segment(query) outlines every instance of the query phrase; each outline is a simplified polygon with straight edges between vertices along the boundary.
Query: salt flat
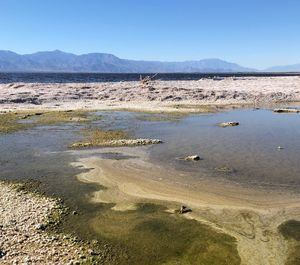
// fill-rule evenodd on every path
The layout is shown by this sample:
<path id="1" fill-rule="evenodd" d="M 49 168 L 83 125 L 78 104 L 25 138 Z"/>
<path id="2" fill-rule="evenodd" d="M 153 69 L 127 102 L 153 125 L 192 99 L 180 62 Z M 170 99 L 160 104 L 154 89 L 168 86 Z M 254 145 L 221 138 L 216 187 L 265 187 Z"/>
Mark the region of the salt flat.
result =
<path id="1" fill-rule="evenodd" d="M 120 108 L 154 110 L 176 110 L 173 104 L 184 104 L 191 105 L 195 104 L 204 105 L 247 104 L 256 105 L 264 105 L 277 102 L 300 101 L 300 78 L 297 76 L 283 77 L 229 77 L 220 79 L 202 79 L 195 81 L 164 81 L 156 80 L 144 85 L 139 81 L 113 82 L 85 83 L 20 83 L 0 84 L 0 105 L 2 110 L 8 109 L 31 108 L 43 108 L 76 109 L 88 108 L 95 109 L 113 109 Z"/>

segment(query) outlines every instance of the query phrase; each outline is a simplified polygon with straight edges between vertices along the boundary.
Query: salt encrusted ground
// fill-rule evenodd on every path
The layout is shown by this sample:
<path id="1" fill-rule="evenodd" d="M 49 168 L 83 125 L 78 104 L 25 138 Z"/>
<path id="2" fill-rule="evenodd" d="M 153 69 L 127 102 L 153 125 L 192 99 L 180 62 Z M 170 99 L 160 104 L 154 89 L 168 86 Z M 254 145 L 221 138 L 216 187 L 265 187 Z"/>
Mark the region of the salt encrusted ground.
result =
<path id="1" fill-rule="evenodd" d="M 86 83 L 68 83 L 64 84 L 58 83 L 22 83 L 0 84 L 0 109 L 39 108 L 79 109 L 84 108 L 103 109 L 124 108 L 154 110 L 172 110 L 174 104 L 200 104 L 204 105 L 211 104 L 261 104 L 272 103 L 278 101 L 300 101 L 300 79 L 297 75 L 290 77 L 253 77 L 225 78 L 221 80 L 205 79 L 194 81 L 154 81 L 147 85 L 142 85 L 140 81 L 124 82 Z"/>

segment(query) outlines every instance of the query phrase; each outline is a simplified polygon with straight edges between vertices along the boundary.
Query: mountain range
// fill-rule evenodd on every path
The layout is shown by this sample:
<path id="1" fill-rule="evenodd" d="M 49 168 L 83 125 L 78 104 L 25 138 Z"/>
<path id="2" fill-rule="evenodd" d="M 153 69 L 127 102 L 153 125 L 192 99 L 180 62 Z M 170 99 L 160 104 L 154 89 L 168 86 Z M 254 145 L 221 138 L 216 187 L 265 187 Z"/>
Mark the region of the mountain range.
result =
<path id="1" fill-rule="evenodd" d="M 233 72 L 257 72 L 258 70 L 241 66 L 237 64 L 218 59 L 206 59 L 194 61 L 173 62 L 151 61 L 121 59 L 111 54 L 103 53 L 91 53 L 79 55 L 68 53 L 58 50 L 37 52 L 37 53 L 21 55 L 11 51 L 0 50 L 0 72 L 88 72 L 111 73 L 174 73 L 178 72 L 185 73 L 207 73 L 212 72 L 216 73 Z M 300 71 L 300 64 L 298 65 L 280 67 L 280 66 L 270 68 L 265 70 L 275 72 Z"/>
<path id="2" fill-rule="evenodd" d="M 60 51 L 60 50 L 39 52 L 31 54 L 20 55 L 11 51 L 0 51 L 0 71 L 3 72 L 90 72 L 113 73 L 149 73 L 192 72 L 252 72 L 256 70 L 244 67 L 237 64 L 228 62 L 218 59 L 207 59 L 195 61 L 173 62 L 149 61 L 129 60 L 119 58 L 111 54 L 103 53 L 92 53 L 80 55 L 77 55 Z"/>

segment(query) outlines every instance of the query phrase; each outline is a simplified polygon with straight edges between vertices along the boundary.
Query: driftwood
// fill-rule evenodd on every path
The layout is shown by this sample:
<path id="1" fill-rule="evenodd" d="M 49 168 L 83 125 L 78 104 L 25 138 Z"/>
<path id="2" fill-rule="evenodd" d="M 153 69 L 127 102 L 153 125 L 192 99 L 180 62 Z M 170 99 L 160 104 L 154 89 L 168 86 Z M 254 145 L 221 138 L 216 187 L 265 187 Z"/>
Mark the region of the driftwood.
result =
<path id="1" fill-rule="evenodd" d="M 143 78 L 141 74 L 140 77 L 140 81 L 142 86 L 147 86 L 151 85 L 152 81 L 153 83 L 153 78 L 154 78 L 158 75 L 157 73 L 152 76 L 146 76 Z"/>

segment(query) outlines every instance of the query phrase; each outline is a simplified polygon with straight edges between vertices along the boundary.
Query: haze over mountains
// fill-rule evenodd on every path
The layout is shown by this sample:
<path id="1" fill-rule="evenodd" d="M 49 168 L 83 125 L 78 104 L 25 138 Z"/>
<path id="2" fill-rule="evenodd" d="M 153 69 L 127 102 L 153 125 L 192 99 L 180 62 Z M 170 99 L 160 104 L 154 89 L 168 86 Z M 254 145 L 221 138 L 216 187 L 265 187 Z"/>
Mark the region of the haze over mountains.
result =
<path id="1" fill-rule="evenodd" d="M 266 70 L 266 71 L 271 72 L 300 72 L 300 64 L 294 64 L 294 65 L 278 66 L 271 67 L 267 69 Z"/>
<path id="2" fill-rule="evenodd" d="M 256 72 L 256 69 L 247 68 L 234 63 L 228 62 L 218 59 L 206 59 L 195 61 L 173 62 L 149 61 L 128 60 L 119 58 L 111 54 L 101 53 L 92 53 L 80 55 L 77 55 L 60 51 L 60 50 L 39 52 L 31 54 L 20 55 L 11 51 L 0 51 L 0 71 L 3 72 L 89 72 L 112 73 L 173 73 L 180 72 L 184 73 L 199 72 L 205 73 L 212 72 L 220 73 L 225 72 Z M 267 71 L 273 71 L 277 72 L 286 71 L 300 71 L 300 64 L 288 67 L 276 67 L 267 69 Z"/>

